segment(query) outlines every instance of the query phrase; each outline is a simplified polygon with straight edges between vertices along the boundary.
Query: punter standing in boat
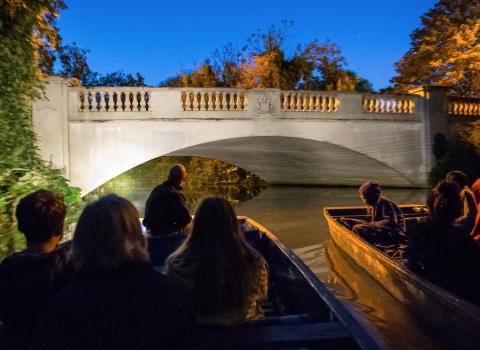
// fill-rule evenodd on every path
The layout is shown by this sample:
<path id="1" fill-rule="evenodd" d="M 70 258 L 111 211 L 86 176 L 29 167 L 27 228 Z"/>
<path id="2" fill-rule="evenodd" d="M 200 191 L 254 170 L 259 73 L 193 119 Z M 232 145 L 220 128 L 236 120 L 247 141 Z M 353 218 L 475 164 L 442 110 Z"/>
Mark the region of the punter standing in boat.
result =
<path id="1" fill-rule="evenodd" d="M 396 244 L 405 242 L 405 234 L 406 228 L 403 214 L 396 204 L 381 195 L 381 190 L 379 184 L 375 181 L 370 180 L 361 185 L 359 189 L 359 193 L 361 198 L 364 203 L 370 206 L 371 220 L 368 222 L 364 220 L 348 219 L 343 219 L 342 222 L 347 226 L 352 228 L 352 231 L 371 243 L 386 245 Z"/>
<path id="2" fill-rule="evenodd" d="M 179 246 L 185 238 L 191 222 L 191 216 L 186 206 L 186 199 L 182 192 L 183 188 L 182 186 L 186 180 L 187 176 L 186 168 L 180 164 L 176 164 L 171 169 L 167 180 L 155 188 L 150 195 L 146 202 L 144 224 L 148 231 L 148 248 L 152 263 L 157 266 L 163 264 L 167 256 Z"/>
<path id="3" fill-rule="evenodd" d="M 448 182 L 452 182 L 456 183 L 460 190 L 460 198 L 462 202 L 462 211 L 459 217 L 455 221 L 456 224 L 461 225 L 469 232 L 473 230 L 477 213 L 477 210 L 473 193 L 467 185 L 467 178 L 466 174 L 457 170 L 448 172 L 445 179 Z"/>

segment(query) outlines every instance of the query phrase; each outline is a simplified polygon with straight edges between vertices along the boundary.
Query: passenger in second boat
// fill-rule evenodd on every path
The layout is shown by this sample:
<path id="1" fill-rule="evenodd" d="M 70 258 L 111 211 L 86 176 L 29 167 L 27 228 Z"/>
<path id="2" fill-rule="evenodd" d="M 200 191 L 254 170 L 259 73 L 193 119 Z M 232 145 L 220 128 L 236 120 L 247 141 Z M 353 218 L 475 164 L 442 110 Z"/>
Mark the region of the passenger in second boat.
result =
<path id="1" fill-rule="evenodd" d="M 477 213 L 476 203 L 475 202 L 474 193 L 470 189 L 467 184 L 467 178 L 466 174 L 458 170 L 454 170 L 449 172 L 446 176 L 445 180 L 448 182 L 453 182 L 459 187 L 460 193 L 460 198 L 462 202 L 462 210 L 458 218 L 456 218 L 455 223 L 458 225 L 462 225 L 468 232 L 472 231 L 475 225 L 475 221 Z"/>
<path id="2" fill-rule="evenodd" d="M 441 181 L 430 193 L 427 200 L 427 204 L 430 210 L 428 218 L 414 228 L 408 237 L 407 256 L 407 264 L 409 268 L 425 277 L 431 281 L 459 294 L 469 300 L 480 303 L 480 248 L 463 225 L 457 223 L 456 220 L 463 211 L 463 201 L 459 195 L 459 189 L 455 182 Z"/>
<path id="3" fill-rule="evenodd" d="M 183 282 L 192 293 L 196 320 L 198 324 L 204 325 L 227 326 L 262 317 L 263 313 L 259 302 L 267 298 L 268 280 L 268 269 L 267 264 L 261 255 L 244 240 L 235 212 L 231 205 L 224 198 L 208 198 L 202 201 L 195 214 L 192 232 L 179 249 L 169 256 L 166 263 L 167 267 L 167 274 Z"/>
<path id="4" fill-rule="evenodd" d="M 359 192 L 361 198 L 364 203 L 370 206 L 369 210 L 371 215 L 370 221 L 351 219 L 343 219 L 341 222 L 353 230 L 352 231 L 360 236 L 370 243 L 375 244 L 388 245 L 405 243 L 405 233 L 406 229 L 405 220 L 402 212 L 396 204 L 381 195 L 380 187 L 378 183 L 370 180 L 361 185 Z"/>

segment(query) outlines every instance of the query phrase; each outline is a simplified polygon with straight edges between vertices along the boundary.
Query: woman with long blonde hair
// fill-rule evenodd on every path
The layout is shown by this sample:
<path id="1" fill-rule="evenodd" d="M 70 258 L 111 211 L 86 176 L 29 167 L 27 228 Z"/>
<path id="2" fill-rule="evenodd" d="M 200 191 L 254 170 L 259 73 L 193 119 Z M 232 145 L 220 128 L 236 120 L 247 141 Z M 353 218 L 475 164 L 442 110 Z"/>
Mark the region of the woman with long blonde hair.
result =
<path id="1" fill-rule="evenodd" d="M 235 324 L 262 316 L 260 301 L 267 297 L 268 283 L 268 270 L 266 262 L 261 255 L 244 240 L 235 212 L 229 202 L 222 198 L 212 197 L 202 201 L 195 214 L 192 234 L 167 260 L 167 273 L 182 281 L 192 292 L 196 320 L 199 324 L 218 325 L 226 326 Z"/>

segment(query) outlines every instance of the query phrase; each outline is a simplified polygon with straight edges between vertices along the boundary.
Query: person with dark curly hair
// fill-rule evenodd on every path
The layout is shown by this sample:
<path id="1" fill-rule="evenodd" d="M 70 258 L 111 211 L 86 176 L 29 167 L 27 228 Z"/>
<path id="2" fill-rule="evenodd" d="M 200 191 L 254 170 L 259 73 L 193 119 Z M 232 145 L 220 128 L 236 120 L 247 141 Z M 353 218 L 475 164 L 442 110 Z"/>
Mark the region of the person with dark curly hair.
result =
<path id="1" fill-rule="evenodd" d="M 16 349 L 26 345 L 29 341 L 36 323 L 41 316 L 48 302 L 53 296 L 70 282 L 73 271 L 70 244 L 58 246 L 62 237 L 66 209 L 63 198 L 50 191 L 39 190 L 21 199 L 16 209 L 16 214 L 19 231 L 25 235 L 27 245 L 27 249 L 7 257 L 0 266 L 0 317 L 4 326 L 7 345 Z"/>
<path id="2" fill-rule="evenodd" d="M 431 192 L 427 199 L 427 205 L 429 209 L 429 217 L 423 222 L 417 225 L 408 236 L 407 255 L 407 267 L 435 283 L 458 294 L 471 301 L 480 302 L 480 247 L 474 240 L 464 226 L 455 222 L 462 212 L 462 202 L 459 189 L 455 182 L 441 181 Z"/>

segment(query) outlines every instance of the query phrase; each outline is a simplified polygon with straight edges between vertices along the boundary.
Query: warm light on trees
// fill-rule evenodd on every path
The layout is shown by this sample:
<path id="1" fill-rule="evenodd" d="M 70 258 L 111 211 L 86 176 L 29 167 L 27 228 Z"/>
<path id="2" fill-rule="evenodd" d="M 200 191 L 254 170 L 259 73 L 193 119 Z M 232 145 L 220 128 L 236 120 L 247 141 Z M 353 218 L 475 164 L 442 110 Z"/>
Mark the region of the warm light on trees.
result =
<path id="1" fill-rule="evenodd" d="M 480 96 L 480 2 L 476 0 L 441 0 L 422 17 L 422 26 L 414 31 L 411 36 L 411 48 L 396 65 L 398 75 L 392 79 L 396 91 L 406 91 L 411 87 L 421 85 L 445 85 L 451 87 L 456 94 L 464 96 Z"/>
<path id="2" fill-rule="evenodd" d="M 337 45 L 329 41 L 322 43 L 315 40 L 305 46 L 299 45 L 293 54 L 289 58 L 284 47 L 285 43 L 286 33 L 293 23 L 284 20 L 280 28 L 272 26 L 265 32 L 259 31 L 253 34 L 248 38 L 246 46 L 240 50 L 230 43 L 222 49 L 215 52 L 210 60 L 205 60 L 204 64 L 194 68 L 191 72 L 186 72 L 166 80 L 160 86 L 179 87 L 214 87 L 257 88 L 275 88 L 285 90 L 301 89 L 306 90 L 365 91 L 373 91 L 371 84 L 366 80 L 359 77 L 353 72 L 345 69 L 346 61 Z"/>

